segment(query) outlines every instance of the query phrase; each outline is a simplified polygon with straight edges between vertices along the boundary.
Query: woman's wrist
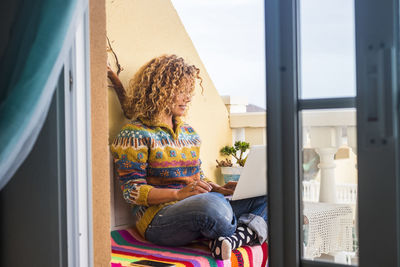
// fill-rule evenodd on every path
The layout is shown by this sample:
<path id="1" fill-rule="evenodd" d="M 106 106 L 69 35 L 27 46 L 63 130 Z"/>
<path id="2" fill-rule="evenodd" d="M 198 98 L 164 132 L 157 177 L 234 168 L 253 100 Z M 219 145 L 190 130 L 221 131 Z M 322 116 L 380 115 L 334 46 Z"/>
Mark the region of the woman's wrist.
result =
<path id="1" fill-rule="evenodd" d="M 172 192 L 173 197 L 174 201 L 179 201 L 180 199 L 179 194 L 179 190 L 181 189 L 174 189 Z"/>
<path id="2" fill-rule="evenodd" d="M 207 182 L 212 188 L 211 192 L 217 192 L 217 190 L 220 186 L 217 184 L 211 181 L 210 181 L 208 182 Z"/>

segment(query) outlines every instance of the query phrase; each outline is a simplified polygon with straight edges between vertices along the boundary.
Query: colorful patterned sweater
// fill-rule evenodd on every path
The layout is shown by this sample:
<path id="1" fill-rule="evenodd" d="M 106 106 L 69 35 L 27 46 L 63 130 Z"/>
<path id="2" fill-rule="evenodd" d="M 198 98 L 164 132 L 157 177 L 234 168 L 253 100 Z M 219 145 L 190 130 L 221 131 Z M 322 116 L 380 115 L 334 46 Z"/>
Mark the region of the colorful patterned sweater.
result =
<path id="1" fill-rule="evenodd" d="M 121 186 L 125 200 L 132 206 L 137 218 L 136 226 L 143 237 L 148 226 L 158 211 L 167 205 L 173 204 L 173 202 L 150 206 L 147 202 L 148 193 L 153 187 L 160 188 L 170 188 L 179 189 L 184 187 L 195 179 L 205 179 L 200 167 L 201 163 L 199 158 L 200 146 L 201 142 L 199 137 L 192 127 L 182 122 L 179 118 L 174 118 L 175 131 L 171 129 L 168 125 L 161 123 L 155 124 L 143 119 L 135 120 L 123 127 L 113 142 L 111 148 L 114 159 L 114 164 Z"/>

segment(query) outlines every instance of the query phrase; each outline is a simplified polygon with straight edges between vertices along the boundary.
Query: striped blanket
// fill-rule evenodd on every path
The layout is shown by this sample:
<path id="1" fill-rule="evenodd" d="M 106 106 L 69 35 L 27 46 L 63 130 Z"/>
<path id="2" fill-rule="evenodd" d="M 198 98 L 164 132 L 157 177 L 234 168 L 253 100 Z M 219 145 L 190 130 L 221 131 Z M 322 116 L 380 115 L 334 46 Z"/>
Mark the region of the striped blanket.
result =
<path id="1" fill-rule="evenodd" d="M 261 245 L 249 246 L 245 246 L 237 249 L 232 252 L 231 260 L 224 261 L 216 260 L 212 257 L 205 240 L 196 242 L 184 247 L 165 247 L 152 244 L 144 240 L 135 229 L 129 229 L 125 230 L 117 230 L 111 232 L 112 252 L 112 256 L 111 267 L 116 267 L 129 266 L 130 263 L 142 259 L 147 259 L 155 261 L 159 261 L 173 263 L 178 267 L 190 266 L 191 267 L 205 267 L 210 266 L 221 267 L 230 266 L 234 267 L 238 266 L 245 267 L 265 267 L 268 263 L 268 247 L 266 243 Z"/>

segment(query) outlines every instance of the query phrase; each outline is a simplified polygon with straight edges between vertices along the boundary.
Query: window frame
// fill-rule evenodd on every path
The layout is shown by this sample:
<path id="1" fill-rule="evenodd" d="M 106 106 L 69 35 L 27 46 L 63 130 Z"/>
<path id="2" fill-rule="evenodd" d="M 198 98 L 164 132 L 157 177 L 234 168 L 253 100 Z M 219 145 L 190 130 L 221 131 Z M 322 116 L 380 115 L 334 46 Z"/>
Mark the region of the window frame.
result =
<path id="1" fill-rule="evenodd" d="M 359 180 L 358 184 L 359 252 L 359 266 L 399 266 L 400 245 L 400 203 L 399 154 L 400 150 L 398 131 L 400 121 L 398 108 L 399 88 L 398 78 L 399 74 L 399 2 L 392 0 L 382 2 L 370 0 L 355 0 L 356 44 L 356 64 L 357 96 L 353 98 L 342 98 L 299 100 L 298 93 L 298 58 L 299 34 L 298 22 L 298 0 L 265 0 L 265 7 L 267 101 L 268 183 L 269 218 L 269 245 L 270 265 L 275 267 L 286 266 L 294 267 L 331 266 L 350 266 L 334 263 L 308 260 L 302 259 L 302 252 L 300 226 L 301 194 L 299 181 L 300 143 L 301 137 L 299 111 L 309 109 L 344 108 L 357 107 L 357 127 Z M 369 43 L 378 46 L 383 43 L 390 46 L 392 53 L 389 62 L 375 63 L 381 69 L 380 80 L 392 85 L 384 87 L 386 103 L 374 98 L 366 88 L 367 70 L 361 66 L 368 66 L 367 58 Z M 383 123 L 389 125 L 392 135 L 373 147 L 369 145 L 364 133 L 368 131 L 374 132 Z M 379 118 L 381 124 L 376 124 L 367 120 L 368 108 L 372 101 L 383 111 L 383 117 Z M 376 214 L 370 210 L 379 210 L 382 220 L 375 220 Z M 378 178 L 380 173 L 387 173 L 384 182 Z M 375 233 L 371 237 L 371 229 L 379 229 L 383 234 Z M 373 242 L 378 239 L 382 245 L 378 246 Z M 379 94 L 380 84 L 374 90 Z M 389 252 L 386 247 L 392 247 Z"/>
<path id="2" fill-rule="evenodd" d="M 268 127 L 267 140 L 267 163 L 269 223 L 269 259 L 270 265 L 275 267 L 292 266 L 300 266 L 300 240 L 299 207 L 299 180 L 291 177 L 298 177 L 298 165 L 299 159 L 298 146 L 299 142 L 298 133 L 298 119 L 297 109 L 298 89 L 297 60 L 298 56 L 296 51 L 297 37 L 295 20 L 297 19 L 296 2 L 287 0 L 265 1 L 266 60 L 267 94 L 267 123 Z"/>
<path id="3" fill-rule="evenodd" d="M 399 154 L 400 150 L 398 133 L 399 117 L 398 104 L 399 76 L 398 72 L 399 60 L 399 5 L 398 0 L 378 1 L 364 0 L 355 0 L 356 25 L 357 93 L 357 120 L 358 160 L 359 174 L 358 195 L 360 266 L 400 266 L 399 227 L 400 204 L 399 161 Z M 371 84 L 369 74 L 371 67 L 376 67 L 378 74 L 378 82 L 376 87 L 368 88 Z M 383 112 L 377 116 L 376 120 L 370 120 L 368 117 L 371 112 L 370 108 L 371 104 Z M 379 49 L 384 47 L 389 48 L 391 52 L 390 58 L 379 58 Z M 370 144 L 371 138 L 378 138 L 375 145 Z M 379 132 L 382 127 L 388 127 L 389 131 Z M 377 220 L 374 211 L 378 211 L 381 219 Z M 375 93 L 383 97 L 374 97 Z M 371 231 L 371 229 L 378 229 L 378 231 Z M 374 56 L 375 51 L 378 57 Z M 392 133 L 389 132 L 391 127 Z"/>
<path id="4" fill-rule="evenodd" d="M 67 215 L 66 219 L 68 235 L 68 266 L 94 266 L 93 229 L 92 200 L 92 191 L 91 126 L 90 70 L 89 29 L 89 4 L 87 0 L 80 0 L 77 4 L 77 13 L 72 25 L 73 35 L 70 48 L 64 63 L 64 83 L 65 89 L 64 93 L 65 101 L 65 124 L 66 142 L 65 146 L 66 154 L 66 193 Z"/>

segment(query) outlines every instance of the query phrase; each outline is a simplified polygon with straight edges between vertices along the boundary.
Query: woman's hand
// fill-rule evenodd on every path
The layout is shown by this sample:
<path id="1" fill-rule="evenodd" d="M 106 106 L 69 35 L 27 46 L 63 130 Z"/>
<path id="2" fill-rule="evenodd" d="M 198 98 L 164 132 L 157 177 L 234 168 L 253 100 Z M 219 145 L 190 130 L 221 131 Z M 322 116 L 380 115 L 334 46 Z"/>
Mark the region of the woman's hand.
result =
<path id="1" fill-rule="evenodd" d="M 109 64 L 107 64 L 107 76 L 110 80 L 112 83 L 114 87 L 116 82 L 117 84 L 118 87 L 120 83 L 121 84 L 122 84 L 120 80 L 119 79 L 118 75 L 112 70 Z"/>
<path id="2" fill-rule="evenodd" d="M 220 193 L 224 195 L 232 195 L 236 187 L 237 183 L 238 182 L 233 181 L 229 181 L 229 182 L 222 186 L 219 185 L 212 182 L 208 183 L 212 186 L 212 192 L 216 192 Z"/>
<path id="3" fill-rule="evenodd" d="M 177 196 L 178 200 L 181 200 L 194 195 L 210 192 L 212 190 L 212 186 L 209 184 L 201 180 L 195 180 L 187 185 L 187 186 L 177 191 Z"/>
<path id="4" fill-rule="evenodd" d="M 201 180 L 195 180 L 190 183 L 185 187 L 181 189 L 157 188 L 151 188 L 148 194 L 147 201 L 148 205 L 155 205 L 184 199 L 190 196 L 199 194 L 204 193 L 210 192 L 212 189 L 211 185 Z"/>
<path id="5" fill-rule="evenodd" d="M 131 113 L 129 109 L 128 97 L 126 92 L 121 81 L 118 76 L 111 68 L 109 64 L 107 66 L 107 76 L 109 79 L 111 83 L 111 87 L 114 88 L 115 91 L 117 95 L 123 111 L 126 118 L 131 119 L 132 117 Z"/>

